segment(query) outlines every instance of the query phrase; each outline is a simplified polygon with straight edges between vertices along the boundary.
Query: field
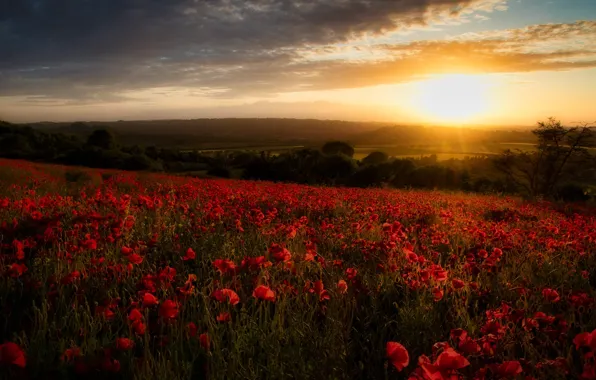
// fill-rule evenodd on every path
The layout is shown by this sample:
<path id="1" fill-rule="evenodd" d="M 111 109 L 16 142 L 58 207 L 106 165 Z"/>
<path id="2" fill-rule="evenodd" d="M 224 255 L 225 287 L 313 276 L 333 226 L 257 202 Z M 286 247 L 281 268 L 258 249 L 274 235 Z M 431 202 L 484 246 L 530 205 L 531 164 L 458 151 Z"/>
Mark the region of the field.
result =
<path id="1" fill-rule="evenodd" d="M 519 199 L 434 192 L 331 188 L 225 180 L 201 180 L 153 174 L 82 169 L 0 160 L 0 295 L 2 310 L 0 321 L 0 378 L 31 379 L 65 378 L 160 379 L 473 379 L 596 379 L 596 315 L 594 308 L 596 280 L 596 220 L 593 209 L 565 208 L 546 203 L 525 203 Z"/>

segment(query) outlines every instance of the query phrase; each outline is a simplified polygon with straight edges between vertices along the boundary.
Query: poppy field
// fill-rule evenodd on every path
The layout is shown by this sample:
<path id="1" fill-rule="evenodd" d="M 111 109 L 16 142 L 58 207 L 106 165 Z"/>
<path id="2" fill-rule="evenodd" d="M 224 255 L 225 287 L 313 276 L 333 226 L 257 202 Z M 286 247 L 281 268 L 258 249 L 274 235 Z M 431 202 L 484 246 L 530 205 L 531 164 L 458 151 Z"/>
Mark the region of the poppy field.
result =
<path id="1" fill-rule="evenodd" d="M 269 182 L 196 179 L 144 173 L 76 169 L 0 159 L 0 378 L 37 379 L 85 378 L 138 379 L 546 379 L 596 379 L 596 291 L 596 213 L 584 208 L 565 209 L 546 202 L 528 203 L 516 198 L 435 192 L 313 187 Z"/>

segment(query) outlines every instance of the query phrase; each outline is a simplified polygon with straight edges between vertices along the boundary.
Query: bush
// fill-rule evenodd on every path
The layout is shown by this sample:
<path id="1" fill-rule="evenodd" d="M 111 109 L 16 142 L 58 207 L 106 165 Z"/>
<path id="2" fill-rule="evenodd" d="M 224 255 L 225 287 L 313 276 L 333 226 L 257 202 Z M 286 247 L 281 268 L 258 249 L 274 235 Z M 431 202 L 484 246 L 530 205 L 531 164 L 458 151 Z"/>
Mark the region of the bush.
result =
<path id="1" fill-rule="evenodd" d="M 556 199 L 567 202 L 582 202 L 587 201 L 591 198 L 586 192 L 583 186 L 576 184 L 566 184 L 561 186 L 556 189 Z"/>
<path id="2" fill-rule="evenodd" d="M 81 184 L 88 183 L 92 181 L 92 178 L 88 172 L 80 170 L 71 170 L 65 172 L 64 175 L 65 180 L 69 183 L 76 183 Z"/>

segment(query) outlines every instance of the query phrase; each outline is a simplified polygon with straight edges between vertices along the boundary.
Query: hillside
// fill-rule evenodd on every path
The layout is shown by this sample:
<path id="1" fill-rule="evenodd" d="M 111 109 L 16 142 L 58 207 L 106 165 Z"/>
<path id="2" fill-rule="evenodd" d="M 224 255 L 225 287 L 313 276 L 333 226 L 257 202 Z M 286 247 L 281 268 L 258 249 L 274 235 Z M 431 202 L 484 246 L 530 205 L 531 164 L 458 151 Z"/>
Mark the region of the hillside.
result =
<path id="1" fill-rule="evenodd" d="M 71 168 L 0 159 L 0 293 L 3 321 L 0 327 L 0 378 L 85 378 L 268 379 L 294 378 L 329 379 L 409 378 L 416 379 L 476 378 L 480 379 L 531 378 L 550 379 L 589 378 L 595 372 L 591 356 L 596 339 L 594 301 L 596 294 L 596 220 L 593 209 L 572 209 L 564 213 L 550 203 L 526 203 L 516 198 L 410 191 L 314 187 L 254 181 L 202 180 L 155 174 Z"/>
<path id="2" fill-rule="evenodd" d="M 334 120 L 296 119 L 278 119 L 274 118 L 260 119 L 224 119 L 163 120 L 96 122 L 58 123 L 33 123 L 28 125 L 39 130 L 86 136 L 97 128 L 107 128 L 116 133 L 121 141 L 127 144 L 150 145 L 192 148 L 207 148 L 236 147 L 260 145 L 319 145 L 323 142 L 331 140 L 347 140 L 356 145 L 371 145 L 388 144 L 399 145 L 447 143 L 458 144 L 477 144 L 489 142 L 512 142 L 531 143 L 535 141 L 528 128 L 484 127 L 457 128 L 410 125 L 401 125 L 394 123 L 364 122 L 353 122 Z"/>

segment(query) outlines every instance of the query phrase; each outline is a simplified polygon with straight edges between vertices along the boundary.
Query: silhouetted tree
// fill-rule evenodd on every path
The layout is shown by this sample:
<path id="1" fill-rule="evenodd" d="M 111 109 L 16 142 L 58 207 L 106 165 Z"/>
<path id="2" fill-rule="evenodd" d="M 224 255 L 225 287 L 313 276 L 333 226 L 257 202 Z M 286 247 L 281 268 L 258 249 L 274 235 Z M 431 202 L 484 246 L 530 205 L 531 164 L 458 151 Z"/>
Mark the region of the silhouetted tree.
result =
<path id="1" fill-rule="evenodd" d="M 362 163 L 366 165 L 374 165 L 383 163 L 387 161 L 389 157 L 386 153 L 379 151 L 374 151 L 376 152 L 372 152 L 363 159 L 362 158 Z"/>
<path id="2" fill-rule="evenodd" d="M 594 145 L 594 139 L 595 135 L 593 129 L 587 125 L 575 127 L 564 127 L 558 119 L 550 118 L 545 122 L 539 122 L 537 128 L 532 131 L 538 140 L 535 151 L 507 150 L 495 161 L 495 165 L 506 177 L 510 181 L 514 183 L 531 197 L 535 197 L 539 195 L 554 197 L 555 190 L 564 178 L 571 179 L 578 173 L 573 169 L 586 165 L 594 166 L 594 159 L 588 152 L 586 148 Z"/>
<path id="3" fill-rule="evenodd" d="M 326 142 L 321 149 L 323 153 L 328 155 L 343 154 L 348 157 L 352 158 L 355 152 L 353 147 L 349 144 L 345 142 L 338 141 Z"/>
<path id="4" fill-rule="evenodd" d="M 116 140 L 112 132 L 108 130 L 104 129 L 98 129 L 93 131 L 86 141 L 88 145 L 96 147 L 107 150 L 114 149 L 116 146 Z"/>

